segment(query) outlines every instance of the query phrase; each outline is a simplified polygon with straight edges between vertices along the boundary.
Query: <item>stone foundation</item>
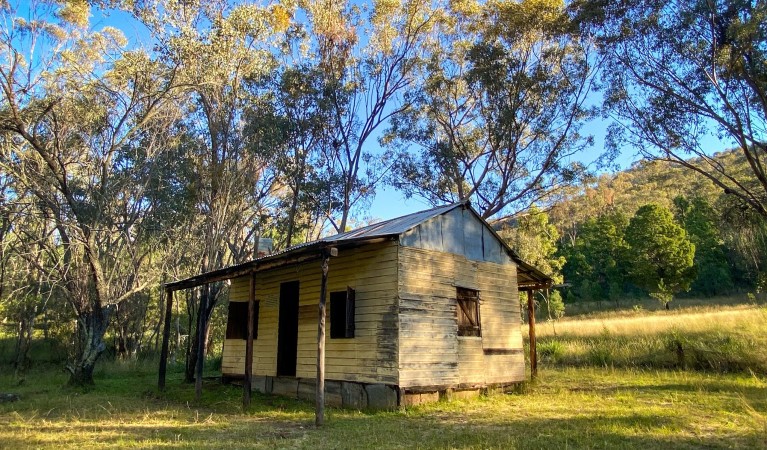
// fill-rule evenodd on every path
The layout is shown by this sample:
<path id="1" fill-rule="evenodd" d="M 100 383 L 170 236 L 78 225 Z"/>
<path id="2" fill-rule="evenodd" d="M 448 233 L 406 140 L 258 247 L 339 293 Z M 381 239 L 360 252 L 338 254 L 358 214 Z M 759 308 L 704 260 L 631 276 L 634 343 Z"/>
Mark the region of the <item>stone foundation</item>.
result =
<path id="1" fill-rule="evenodd" d="M 394 386 L 379 384 L 369 384 L 343 381 L 325 380 L 325 403 L 329 406 L 357 409 L 377 409 L 390 410 L 395 409 L 400 405 L 398 389 Z M 263 393 L 272 394 L 314 402 L 316 393 L 316 379 L 267 376 L 253 376 L 252 383 L 253 390 Z M 242 376 L 222 376 L 224 382 L 242 380 Z"/>
<path id="2" fill-rule="evenodd" d="M 397 408 L 435 402 L 442 400 L 473 398 L 488 392 L 500 392 L 507 391 L 516 384 L 495 385 L 486 387 L 465 389 L 449 388 L 436 388 L 424 392 L 403 390 L 391 385 L 361 383 L 345 381 L 325 380 L 325 403 L 329 406 L 357 409 L 393 410 Z M 252 385 L 253 390 L 263 393 L 272 394 L 309 401 L 314 401 L 316 392 L 316 379 L 267 376 L 253 376 Z M 227 382 L 237 380 L 242 380 L 242 376 L 224 376 L 222 381 Z"/>

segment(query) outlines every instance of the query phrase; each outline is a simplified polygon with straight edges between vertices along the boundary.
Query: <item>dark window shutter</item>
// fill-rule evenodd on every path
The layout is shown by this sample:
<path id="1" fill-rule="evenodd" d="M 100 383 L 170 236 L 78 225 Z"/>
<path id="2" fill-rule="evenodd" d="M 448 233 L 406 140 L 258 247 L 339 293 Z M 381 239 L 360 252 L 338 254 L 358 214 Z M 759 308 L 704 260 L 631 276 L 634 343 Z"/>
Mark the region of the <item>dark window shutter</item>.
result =
<path id="1" fill-rule="evenodd" d="M 479 291 L 465 288 L 457 287 L 457 302 L 458 324 L 458 336 L 481 336 L 481 328 L 479 308 Z"/>
<path id="2" fill-rule="evenodd" d="M 230 301 L 228 308 L 227 326 L 226 333 L 226 339 L 242 339 L 246 338 L 247 310 L 247 302 L 236 302 Z"/>
<path id="3" fill-rule="evenodd" d="M 353 338 L 355 333 L 355 290 L 348 286 L 346 291 L 338 291 L 330 293 L 330 337 L 333 339 L 348 338 Z"/>
<path id="4" fill-rule="evenodd" d="M 226 334 L 226 339 L 247 339 L 248 302 L 232 302 L 229 303 L 228 312 Z M 254 339 L 257 339 L 258 331 L 259 303 L 257 300 L 254 304 L 254 317 L 253 321 L 254 335 Z"/>

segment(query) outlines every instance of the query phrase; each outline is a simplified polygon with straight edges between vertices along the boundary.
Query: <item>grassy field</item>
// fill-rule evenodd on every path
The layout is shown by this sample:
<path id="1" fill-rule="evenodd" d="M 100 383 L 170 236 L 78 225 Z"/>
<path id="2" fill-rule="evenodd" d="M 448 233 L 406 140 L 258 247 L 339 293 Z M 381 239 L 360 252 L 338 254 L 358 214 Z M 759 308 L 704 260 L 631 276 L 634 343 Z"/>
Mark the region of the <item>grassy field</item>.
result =
<path id="1" fill-rule="evenodd" d="M 694 297 L 690 298 L 675 298 L 670 304 L 670 310 L 667 311 L 662 303 L 648 296 L 621 299 L 617 302 L 609 301 L 567 303 L 566 308 L 566 317 L 607 317 L 612 318 L 618 316 L 638 316 L 647 314 L 688 312 L 693 310 L 702 311 L 711 311 L 729 307 L 762 306 L 767 305 L 767 299 L 763 293 L 750 299 L 747 293 L 742 294 L 705 298 Z"/>
<path id="2" fill-rule="evenodd" d="M 241 411 L 241 389 L 207 380 L 202 401 L 195 402 L 193 386 L 181 383 L 181 373 L 171 372 L 166 393 L 156 392 L 156 363 L 105 363 L 99 366 L 95 387 L 87 391 L 64 387 L 67 375 L 57 366 L 38 366 L 19 384 L 7 366 L 0 366 L 0 392 L 20 393 L 21 401 L 0 404 L 0 448 L 308 448 L 382 448 L 638 448 L 642 449 L 691 448 L 767 448 L 767 309 L 754 305 L 736 305 L 711 308 L 679 308 L 669 312 L 640 310 L 580 315 L 554 324 L 542 322 L 538 327 L 541 356 L 540 377 L 535 383 L 527 383 L 514 393 L 496 393 L 473 400 L 453 400 L 391 412 L 365 412 L 329 409 L 326 426 L 319 430 L 313 427 L 313 405 L 285 398 L 256 395 L 249 411 Z"/>
<path id="3" fill-rule="evenodd" d="M 19 402 L 0 404 L 0 448 L 312 448 L 644 448 L 767 448 L 767 382 L 753 375 L 718 375 L 686 371 L 641 371 L 618 369 L 543 369 L 538 383 L 526 385 L 520 393 L 491 395 L 472 400 L 455 400 L 393 412 L 367 413 L 330 409 L 325 428 L 314 429 L 312 405 L 276 397 L 256 396 L 253 406 L 244 414 L 240 405 L 241 389 L 211 381 L 205 385 L 205 395 L 200 403 L 193 402 L 193 387 L 172 378 L 168 391 L 160 396 L 154 391 L 155 375 L 153 367 L 113 366 L 100 373 L 96 387 L 87 393 L 63 388 L 65 374 L 38 373 L 27 378 L 23 386 L 9 386 L 10 376 L 0 376 L 0 391 L 14 390 L 23 396 Z"/>

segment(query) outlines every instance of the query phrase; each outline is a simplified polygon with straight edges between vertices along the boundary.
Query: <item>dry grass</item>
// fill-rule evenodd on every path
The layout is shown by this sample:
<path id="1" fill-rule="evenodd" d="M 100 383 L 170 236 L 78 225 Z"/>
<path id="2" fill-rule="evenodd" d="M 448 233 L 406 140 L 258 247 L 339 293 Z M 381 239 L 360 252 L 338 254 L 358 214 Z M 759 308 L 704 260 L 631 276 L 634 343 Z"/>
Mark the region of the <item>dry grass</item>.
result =
<path id="1" fill-rule="evenodd" d="M 22 401 L 0 404 L 0 448 L 108 449 L 113 448 L 251 448 L 348 449 L 459 448 L 508 449 L 566 448 L 685 449 L 710 448 L 767 448 L 767 309 L 733 306 L 706 310 L 680 310 L 609 317 L 605 315 L 538 325 L 542 362 L 539 380 L 525 385 L 517 394 L 497 394 L 473 400 L 456 400 L 391 412 L 365 412 L 329 409 L 325 428 L 313 427 L 313 404 L 256 394 L 248 412 L 241 411 L 241 389 L 211 381 L 205 383 L 203 400 L 194 401 L 194 386 L 182 384 L 180 372 L 172 372 L 165 393 L 156 392 L 156 364 L 101 364 L 93 390 L 85 391 L 63 387 L 67 376 L 59 370 L 35 370 L 20 386 L 6 366 L 0 367 L 0 392 L 19 392 Z M 680 361 L 677 346 L 681 345 L 684 355 Z"/>
<path id="2" fill-rule="evenodd" d="M 596 318 L 588 316 L 553 322 L 540 323 L 536 328 L 539 353 L 542 363 L 560 366 L 587 366 L 656 369 L 690 369 L 720 372 L 737 372 L 767 374 L 767 308 L 753 305 L 746 306 L 741 305 L 706 310 L 692 309 L 647 313 L 628 317 L 621 315 L 611 318 L 602 314 Z M 527 326 L 522 330 L 527 336 Z"/>
<path id="3" fill-rule="evenodd" d="M 571 317 L 585 317 L 595 318 L 604 317 L 608 318 L 640 316 L 659 314 L 718 311 L 722 309 L 766 305 L 767 301 L 762 293 L 757 297 L 750 298 L 746 293 L 737 295 L 708 298 L 676 298 L 670 303 L 671 311 L 666 310 L 660 302 L 648 296 L 637 298 L 626 298 L 618 301 L 584 302 L 570 303 L 566 305 L 566 316 Z"/>
<path id="4" fill-rule="evenodd" d="M 741 305 L 710 310 L 691 309 L 662 311 L 626 317 L 622 315 L 612 316 L 602 315 L 596 318 L 587 317 L 539 322 L 536 328 L 536 334 L 541 337 L 554 336 L 596 336 L 607 332 L 614 335 L 625 336 L 654 335 L 675 330 L 683 330 L 689 333 L 698 333 L 722 330 L 752 332 L 767 328 L 767 308 L 750 305 Z M 524 325 L 522 331 L 525 336 L 528 332 L 527 325 Z"/>

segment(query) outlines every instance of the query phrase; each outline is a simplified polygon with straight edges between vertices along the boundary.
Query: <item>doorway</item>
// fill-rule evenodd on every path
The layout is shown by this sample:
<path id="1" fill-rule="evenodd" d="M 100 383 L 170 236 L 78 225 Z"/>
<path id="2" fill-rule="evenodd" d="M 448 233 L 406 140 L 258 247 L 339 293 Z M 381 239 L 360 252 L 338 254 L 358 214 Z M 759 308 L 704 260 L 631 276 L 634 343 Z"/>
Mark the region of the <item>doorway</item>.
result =
<path id="1" fill-rule="evenodd" d="M 280 284 L 280 289 L 278 327 L 277 364 L 277 376 L 296 376 L 298 335 L 299 290 L 299 281 L 292 281 Z"/>

